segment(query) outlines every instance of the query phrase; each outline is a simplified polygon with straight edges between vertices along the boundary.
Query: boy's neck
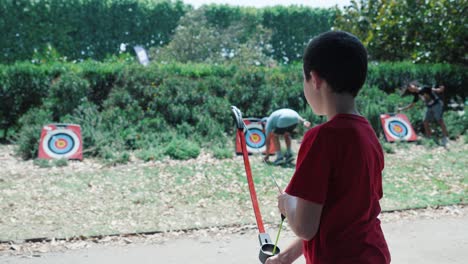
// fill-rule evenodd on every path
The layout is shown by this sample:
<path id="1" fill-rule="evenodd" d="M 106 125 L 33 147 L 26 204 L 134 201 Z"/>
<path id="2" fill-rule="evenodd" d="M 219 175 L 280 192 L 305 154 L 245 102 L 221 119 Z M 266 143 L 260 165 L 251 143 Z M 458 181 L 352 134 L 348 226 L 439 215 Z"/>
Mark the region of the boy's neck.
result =
<path id="1" fill-rule="evenodd" d="M 349 94 L 342 94 L 330 93 L 328 103 L 326 108 L 326 112 L 327 120 L 331 120 L 332 118 L 338 114 L 349 114 L 360 115 L 355 106 L 355 100 L 353 96 Z"/>

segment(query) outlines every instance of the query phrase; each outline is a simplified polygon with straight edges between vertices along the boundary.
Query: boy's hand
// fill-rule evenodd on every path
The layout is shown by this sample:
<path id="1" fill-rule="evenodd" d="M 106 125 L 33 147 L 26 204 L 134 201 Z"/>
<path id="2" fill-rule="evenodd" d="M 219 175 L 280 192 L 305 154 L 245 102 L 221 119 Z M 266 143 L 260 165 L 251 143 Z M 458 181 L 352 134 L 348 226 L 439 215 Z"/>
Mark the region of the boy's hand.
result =
<path id="1" fill-rule="evenodd" d="M 265 264 L 284 264 L 286 263 L 282 262 L 278 256 L 278 255 L 271 257 L 266 260 Z"/>
<path id="2" fill-rule="evenodd" d="M 305 127 L 310 127 L 311 123 L 308 121 L 304 121 L 303 124 Z"/>

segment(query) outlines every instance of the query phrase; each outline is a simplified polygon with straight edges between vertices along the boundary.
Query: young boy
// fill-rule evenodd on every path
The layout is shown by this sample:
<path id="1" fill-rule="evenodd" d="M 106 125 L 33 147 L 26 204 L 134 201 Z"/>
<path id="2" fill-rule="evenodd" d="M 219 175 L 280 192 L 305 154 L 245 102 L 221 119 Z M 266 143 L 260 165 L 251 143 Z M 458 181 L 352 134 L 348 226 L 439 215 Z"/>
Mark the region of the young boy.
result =
<path id="1" fill-rule="evenodd" d="M 291 263 L 303 254 L 308 264 L 333 263 L 354 263 L 385 264 L 390 262 L 390 255 L 378 217 L 381 210 L 379 201 L 382 197 L 382 171 L 384 167 L 384 158 L 381 146 L 374 131 L 366 119 L 358 113 L 355 107 L 355 98 L 365 81 L 367 73 L 367 51 L 357 37 L 346 32 L 337 31 L 323 33 L 312 40 L 306 49 L 303 60 L 304 82 L 304 95 L 315 114 L 327 116 L 327 122 L 310 129 L 305 135 L 299 151 L 295 172 L 284 194 L 278 196 L 278 206 L 280 211 L 287 219 L 292 230 L 299 238 L 278 255 L 267 260 L 266 264 Z"/>
<path id="2" fill-rule="evenodd" d="M 442 131 L 443 137 L 441 142 L 443 146 L 446 146 L 448 142 L 448 134 L 446 126 L 443 119 L 443 102 L 436 93 L 442 93 L 446 88 L 442 85 L 436 88 L 432 88 L 428 86 L 420 86 L 416 81 L 412 81 L 406 88 L 404 93 L 408 92 L 414 95 L 413 101 L 407 106 L 398 109 L 398 111 L 403 111 L 409 109 L 415 105 L 419 98 L 424 102 L 426 106 L 426 110 L 423 121 L 425 133 L 427 137 L 431 137 L 432 133 L 430 128 L 429 123 L 435 121 L 440 125 Z"/>
<path id="3" fill-rule="evenodd" d="M 276 160 L 272 163 L 275 165 L 279 165 L 288 162 L 292 161 L 294 159 L 291 148 L 291 139 L 290 135 L 294 130 L 299 122 L 303 123 L 304 127 L 309 127 L 310 123 L 300 116 L 296 111 L 287 108 L 283 108 L 275 111 L 267 118 L 262 119 L 262 123 L 265 125 L 266 141 L 266 150 L 270 149 L 270 142 L 273 141 L 274 146 L 276 150 Z M 283 158 L 279 138 L 282 134 L 284 137 L 286 148 L 286 152 Z M 269 162 L 269 152 L 267 151 L 264 158 L 264 162 Z"/>

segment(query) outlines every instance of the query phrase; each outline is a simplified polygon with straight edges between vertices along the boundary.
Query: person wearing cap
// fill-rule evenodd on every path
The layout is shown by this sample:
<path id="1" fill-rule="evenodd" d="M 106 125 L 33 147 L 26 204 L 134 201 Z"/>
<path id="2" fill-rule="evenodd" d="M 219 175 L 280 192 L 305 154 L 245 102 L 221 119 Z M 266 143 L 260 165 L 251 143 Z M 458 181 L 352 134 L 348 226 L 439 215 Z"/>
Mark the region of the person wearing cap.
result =
<path id="1" fill-rule="evenodd" d="M 262 123 L 265 127 L 266 139 L 266 150 L 270 150 L 270 143 L 272 140 L 276 151 L 276 160 L 272 163 L 275 165 L 279 165 L 288 162 L 292 161 L 294 158 L 291 149 L 291 134 L 294 130 L 299 122 L 302 122 L 305 127 L 309 127 L 310 123 L 299 115 L 296 111 L 287 108 L 283 108 L 275 111 L 268 117 L 262 119 Z M 285 141 L 286 147 L 286 152 L 284 156 L 281 151 L 281 147 L 279 139 L 280 136 L 283 136 Z M 270 154 L 269 151 L 266 151 L 264 159 L 265 162 L 269 162 L 269 158 Z"/>

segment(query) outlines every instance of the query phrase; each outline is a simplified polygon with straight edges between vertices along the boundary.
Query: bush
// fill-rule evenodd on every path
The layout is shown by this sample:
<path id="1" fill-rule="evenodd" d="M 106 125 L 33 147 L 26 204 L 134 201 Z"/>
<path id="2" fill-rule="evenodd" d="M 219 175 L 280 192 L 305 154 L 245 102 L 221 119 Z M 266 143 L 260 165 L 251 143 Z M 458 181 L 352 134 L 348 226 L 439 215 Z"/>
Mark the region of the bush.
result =
<path id="1" fill-rule="evenodd" d="M 43 126 L 52 122 L 52 113 L 46 109 L 40 108 L 33 108 L 23 115 L 19 121 L 21 126 L 21 130 L 16 135 L 14 140 L 17 147 L 16 153 L 24 159 L 29 159 L 37 157 L 38 153 L 38 148 L 40 139 L 41 131 Z"/>
<path id="2" fill-rule="evenodd" d="M 362 89 L 356 100 L 357 109 L 362 115 L 366 117 L 373 128 L 378 135 L 382 134 L 383 131 L 380 119 L 380 115 L 384 113 L 390 113 L 394 112 L 396 106 L 393 100 L 389 101 L 386 93 L 374 86 L 368 87 L 366 84 Z"/>
<path id="3" fill-rule="evenodd" d="M 84 102 L 75 109 L 74 113 L 63 118 L 63 121 L 67 123 L 72 123 L 79 124 L 81 127 L 83 146 L 83 152 L 84 156 L 105 156 L 105 147 L 110 146 L 119 147 L 122 143 L 115 139 L 114 136 L 108 131 L 104 124 L 102 114 L 98 110 L 97 106 L 88 102 Z M 114 151 L 120 150 L 122 148 L 116 148 Z"/>
<path id="4" fill-rule="evenodd" d="M 444 94 L 444 101 L 446 102 L 457 95 L 458 95 L 465 99 L 468 95 L 465 87 L 467 87 L 468 73 L 466 66 L 446 64 L 416 64 L 409 62 L 380 62 L 370 64 L 366 83 L 370 86 L 376 86 L 387 93 L 392 93 L 398 90 L 413 80 L 417 80 L 423 84 L 431 86 L 435 86 L 440 84 L 444 84 L 446 88 Z"/>
<path id="5" fill-rule="evenodd" d="M 0 124 L 7 132 L 11 128 L 17 128 L 18 120 L 33 107 L 40 107 L 48 92 L 49 82 L 49 78 L 44 67 L 39 67 L 29 63 L 17 63 L 12 65 L 0 65 Z"/>
<path id="6" fill-rule="evenodd" d="M 135 64 L 85 62 L 81 64 L 60 63 L 36 66 L 27 64 L 8 66 L 0 64 L 0 99 L 5 100 L 5 104 L 0 104 L 0 124 L 7 122 L 19 124 L 13 130 L 22 134 L 21 139 L 23 157 L 34 157 L 36 144 L 41 126 L 54 120 L 66 123 L 75 123 L 81 125 L 85 156 L 107 157 L 106 152 L 122 152 L 140 149 L 161 148 L 166 154 L 166 146 L 160 142 L 172 142 L 174 135 L 196 144 L 198 148 L 211 147 L 211 142 L 222 142 L 232 138 L 235 131 L 230 109 L 230 105 L 237 105 L 242 111 L 244 116 L 261 118 L 279 108 L 286 107 L 294 109 L 315 125 L 326 120 L 313 114 L 303 95 L 301 65 L 293 65 L 273 68 L 261 67 L 226 66 L 202 64 L 179 64 L 161 65 L 155 64 L 145 67 Z M 464 84 L 462 66 L 441 65 L 385 64 L 370 65 L 368 81 L 357 98 L 357 108 L 370 122 L 377 134 L 382 135 L 380 114 L 395 112 L 396 108 L 411 103 L 412 97 L 401 97 L 393 87 L 405 81 L 397 77 L 408 71 L 411 77 L 428 78 L 436 73 L 454 84 Z M 452 139 L 466 133 L 466 115 L 458 116 L 453 111 L 446 111 L 444 115 Z M 423 132 L 422 117 L 425 105 L 418 103 L 415 107 L 405 112 L 417 132 Z M 141 153 L 144 159 L 160 158 L 148 153 Z M 459 95 L 458 101 L 465 101 L 463 89 Z M 29 121 L 17 122 L 20 116 Z M 35 109 L 23 115 L 22 110 Z M 301 136 L 305 130 L 300 126 L 299 131 Z M 33 154 L 23 154 L 31 149 Z M 57 75 L 62 77 L 52 82 Z M 12 89 L 12 83 L 19 86 Z M 37 121 L 38 127 L 31 127 Z M 33 91 L 30 97 L 28 88 Z"/>
<path id="7" fill-rule="evenodd" d="M 54 121 L 59 121 L 61 117 L 72 113 L 75 108 L 83 101 L 85 100 L 89 92 L 89 83 L 84 79 L 73 73 L 68 73 L 63 75 L 56 78 L 51 86 L 49 90 L 49 96 L 47 104 L 52 111 L 53 115 Z"/>
<path id="8" fill-rule="evenodd" d="M 200 152 L 200 148 L 197 143 L 196 143 L 192 141 L 185 140 L 187 139 L 174 138 L 167 146 L 164 153 L 170 157 L 174 159 L 181 160 L 186 160 L 199 157 Z"/>
<path id="9" fill-rule="evenodd" d="M 468 128 L 468 119 L 467 114 L 468 106 L 467 108 L 466 106 L 464 111 L 446 111 L 444 114 L 444 119 L 450 138 L 455 139 L 462 135 L 466 134 L 466 132 Z"/>

